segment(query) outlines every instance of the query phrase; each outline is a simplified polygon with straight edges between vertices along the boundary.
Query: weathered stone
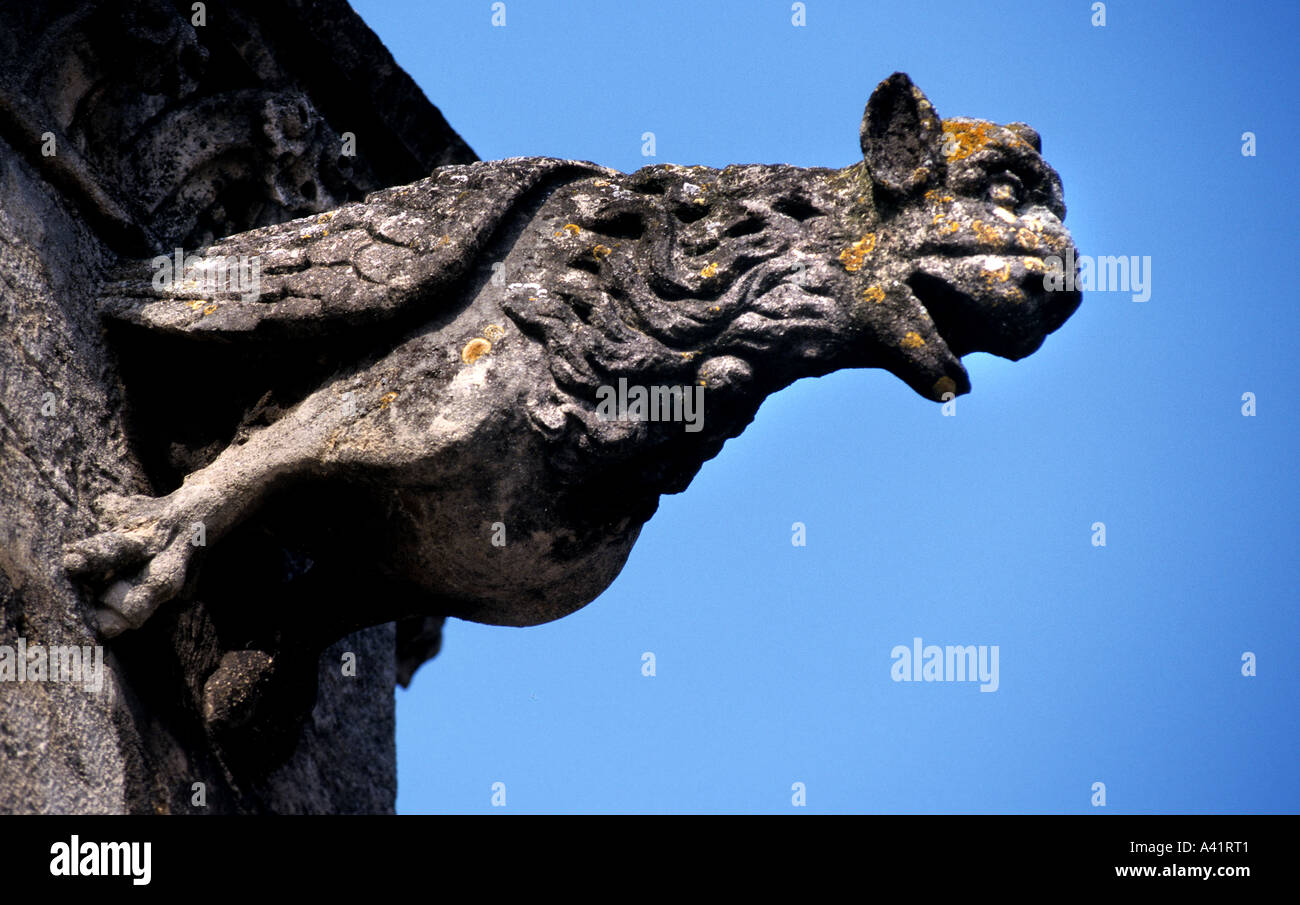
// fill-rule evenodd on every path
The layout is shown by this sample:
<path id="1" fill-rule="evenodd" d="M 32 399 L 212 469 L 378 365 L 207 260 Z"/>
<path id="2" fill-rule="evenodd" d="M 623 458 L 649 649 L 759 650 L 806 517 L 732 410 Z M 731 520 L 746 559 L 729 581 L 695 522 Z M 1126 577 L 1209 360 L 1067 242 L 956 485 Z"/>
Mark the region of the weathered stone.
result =
<path id="1" fill-rule="evenodd" d="M 794 381 L 845 367 L 885 367 L 932 401 L 970 390 L 960 356 L 978 349 L 1017 359 L 1035 350 L 1078 306 L 1078 293 L 1044 290 L 1049 259 L 1070 250 L 1060 184 L 1030 127 L 941 118 L 905 75 L 890 76 L 872 95 L 859 133 L 864 160 L 840 171 L 779 166 L 649 167 L 627 175 L 584 162 L 534 158 L 478 163 L 342 1 L 229 3 L 196 30 L 167 3 L 132 4 L 0 5 L 0 275 L 5 289 L 0 336 L 0 631 L 46 644 L 88 644 L 111 637 L 106 688 L 97 694 L 68 685 L 0 683 L 1 809 L 12 811 L 194 811 L 193 782 L 205 784 L 207 811 L 383 811 L 393 809 L 392 689 L 437 650 L 444 616 L 521 626 L 558 618 L 589 602 L 615 578 L 661 494 L 683 491 L 702 464 L 749 423 L 763 398 Z M 676 418 L 643 420 L 637 399 L 652 389 L 676 390 Z M 356 159 L 339 154 L 345 130 L 363 147 Z"/>
<path id="2" fill-rule="evenodd" d="M 167 258 L 124 263 L 100 291 L 104 314 L 136 331 L 132 349 L 169 348 L 178 356 L 212 355 L 214 373 L 244 375 L 224 389 L 274 412 L 163 497 L 106 495 L 99 502 L 102 532 L 69 547 L 66 566 L 104 589 L 99 623 L 108 636 L 142 626 L 160 605 L 203 588 L 191 526 L 217 541 L 269 510 L 285 548 L 358 581 L 358 594 L 336 609 L 316 605 L 253 617 L 285 634 L 308 627 L 326 642 L 347 628 L 418 616 L 449 616 L 502 625 L 530 625 L 562 617 L 592 600 L 615 578 L 661 494 L 684 490 L 701 465 L 750 422 L 763 398 L 797 379 L 848 367 L 884 367 L 936 402 L 970 390 L 960 356 L 978 350 L 1017 360 L 1035 350 L 1076 309 L 1079 294 L 1046 290 L 1044 258 L 1071 249 L 1059 179 L 1041 158 L 1032 129 L 964 119 L 944 120 L 901 73 L 879 85 L 860 128 L 865 160 L 840 171 L 779 166 L 649 167 L 627 175 L 583 162 L 528 157 L 442 168 L 427 178 L 330 211 L 213 242 L 180 276 Z M 599 403 L 613 386 L 668 387 L 704 402 L 702 420 L 611 419 Z M 226 261 L 262 261 L 259 277 L 233 288 L 204 279 Z M 215 424 L 216 415 L 195 403 L 200 423 Z"/>
<path id="3" fill-rule="evenodd" d="M 169 468 L 136 455 L 174 421 L 169 413 L 153 424 L 131 418 L 121 378 L 132 365 L 129 345 L 105 343 L 96 291 L 117 256 L 150 254 L 325 210 L 390 184 L 418 179 L 443 164 L 472 162 L 474 156 L 343 0 L 208 3 L 207 25 L 193 28 L 188 3 L 0 1 L 0 644 L 93 645 L 93 599 L 61 576 L 61 545 L 94 529 L 91 501 L 107 493 L 160 493 L 168 490 Z M 400 643 L 391 624 L 304 645 L 299 655 L 222 617 L 223 601 L 196 599 L 110 647 L 103 690 L 65 683 L 0 681 L 0 812 L 392 811 L 395 794 L 393 723 L 394 647 L 402 649 L 408 674 L 440 622 L 407 622 L 408 644 Z M 182 407 L 210 391 L 215 376 L 179 368 L 165 376 Z M 277 579 L 264 585 L 233 583 L 224 590 L 256 608 L 282 602 Z M 261 534 L 239 567 L 253 570 L 285 555 Z M 225 703 L 202 720 L 207 680 L 232 691 Z M 270 664 L 253 683 L 232 653 Z M 359 660 L 356 678 L 341 678 L 339 664 L 345 649 Z M 264 691 L 239 708 L 235 678 Z M 339 154 L 346 130 L 357 135 L 357 157 Z M 205 784 L 206 808 L 194 804 L 193 783 Z M 177 457 L 192 454 L 177 434 Z"/>

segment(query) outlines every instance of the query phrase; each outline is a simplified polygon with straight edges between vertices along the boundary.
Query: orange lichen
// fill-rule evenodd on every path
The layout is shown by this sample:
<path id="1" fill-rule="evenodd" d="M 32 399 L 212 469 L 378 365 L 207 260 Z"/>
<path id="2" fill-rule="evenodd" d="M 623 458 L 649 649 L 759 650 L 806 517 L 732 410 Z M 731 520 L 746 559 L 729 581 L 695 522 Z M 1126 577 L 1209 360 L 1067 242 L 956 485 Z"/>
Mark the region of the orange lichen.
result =
<path id="1" fill-rule="evenodd" d="M 477 359 L 486 354 L 491 350 L 491 343 L 487 340 L 480 337 L 476 337 L 468 342 L 461 353 L 462 360 L 467 364 L 475 362 Z"/>
<path id="2" fill-rule="evenodd" d="M 982 220 L 975 220 L 972 224 L 972 229 L 976 235 L 978 241 L 985 244 L 1000 245 L 1004 243 L 1005 239 L 1002 229 L 994 225 L 985 224 Z"/>
<path id="3" fill-rule="evenodd" d="M 563 226 L 563 231 L 573 236 L 579 235 L 582 229 L 576 224 L 570 223 Z"/>
<path id="4" fill-rule="evenodd" d="M 205 316 L 213 313 L 218 310 L 219 305 L 215 302 L 211 302 L 204 307 L 202 312 Z"/>
<path id="5" fill-rule="evenodd" d="M 395 391 L 391 391 L 381 396 L 379 403 L 381 408 L 385 408 L 398 397 L 398 393 Z"/>
<path id="6" fill-rule="evenodd" d="M 959 122 L 951 120 L 944 120 L 945 149 L 950 160 L 955 161 L 964 159 L 979 151 L 989 144 L 993 137 L 991 133 L 992 124 L 984 121 L 966 122 Z"/>
<path id="7" fill-rule="evenodd" d="M 1033 231 L 1027 228 L 1020 228 L 1017 232 L 1017 239 L 1023 245 L 1030 248 L 1035 248 L 1039 245 L 1041 237 Z"/>
<path id="8" fill-rule="evenodd" d="M 1016 192 L 1014 188 L 1007 184 L 1003 183 L 994 185 L 990 190 L 989 197 L 996 203 L 1002 206 L 1014 206 L 1016 199 Z"/>
<path id="9" fill-rule="evenodd" d="M 949 235 L 958 231 L 961 225 L 956 221 L 947 219 L 944 214 L 940 213 L 934 216 L 932 220 L 932 224 L 938 227 L 938 232 L 942 235 Z"/>
<path id="10" fill-rule="evenodd" d="M 1010 276 L 1009 263 L 1004 262 L 1001 268 L 992 270 L 986 269 L 983 273 L 983 277 L 986 283 L 991 287 L 994 282 L 1006 282 Z"/>
<path id="11" fill-rule="evenodd" d="M 909 331 L 903 337 L 901 344 L 904 348 L 911 349 L 915 349 L 925 345 L 925 340 L 916 331 Z"/>
<path id="12" fill-rule="evenodd" d="M 602 244 L 597 244 L 592 250 L 593 256 L 597 259 L 610 255 L 612 251 L 609 247 Z"/>
<path id="13" fill-rule="evenodd" d="M 496 324 L 488 324 L 483 331 L 483 336 L 491 342 L 495 342 L 501 339 L 505 334 L 504 328 Z"/>
<path id="14" fill-rule="evenodd" d="M 718 266 L 716 262 L 711 262 L 701 270 L 700 274 L 703 278 L 708 279 L 716 276 L 718 270 Z"/>
<path id="15" fill-rule="evenodd" d="M 1064 255 L 1070 246 L 1070 241 L 1069 236 L 1045 234 L 1039 234 L 1039 237 L 1043 244 L 1059 255 Z"/>
<path id="16" fill-rule="evenodd" d="M 879 285 L 873 285 L 864 290 L 863 295 L 864 300 L 875 303 L 879 303 L 883 301 L 885 297 L 885 292 Z"/>
<path id="17" fill-rule="evenodd" d="M 1041 273 L 1046 273 L 1049 269 L 1046 264 L 1041 258 L 1032 256 L 1022 258 L 1023 267 L 1028 270 Z"/>
<path id="18" fill-rule="evenodd" d="M 846 271 L 853 272 L 860 270 L 866 257 L 874 250 L 877 238 L 875 233 L 869 233 L 857 242 L 840 252 L 839 259 Z"/>

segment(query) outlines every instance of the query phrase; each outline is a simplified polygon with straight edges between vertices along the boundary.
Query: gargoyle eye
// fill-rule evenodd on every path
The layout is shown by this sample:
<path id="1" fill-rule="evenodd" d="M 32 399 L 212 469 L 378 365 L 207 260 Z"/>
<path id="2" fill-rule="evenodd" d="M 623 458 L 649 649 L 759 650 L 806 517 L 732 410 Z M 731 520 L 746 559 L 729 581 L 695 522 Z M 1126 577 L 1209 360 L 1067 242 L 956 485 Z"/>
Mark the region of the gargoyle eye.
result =
<path id="1" fill-rule="evenodd" d="M 1024 186 L 1020 179 L 1012 173 L 1005 172 L 996 175 L 990 179 L 988 191 L 989 200 L 1001 207 L 1013 209 L 1020 205 L 1024 198 Z"/>

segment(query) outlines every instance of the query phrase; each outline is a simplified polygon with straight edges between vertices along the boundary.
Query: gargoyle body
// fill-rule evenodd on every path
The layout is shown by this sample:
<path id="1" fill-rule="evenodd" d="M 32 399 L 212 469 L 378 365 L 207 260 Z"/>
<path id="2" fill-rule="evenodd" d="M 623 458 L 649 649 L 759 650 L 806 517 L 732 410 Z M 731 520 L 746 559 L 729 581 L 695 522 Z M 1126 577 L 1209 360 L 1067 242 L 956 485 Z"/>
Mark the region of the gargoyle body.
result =
<path id="1" fill-rule="evenodd" d="M 588 603 L 613 581 L 662 493 L 683 491 L 701 465 L 750 422 L 764 397 L 798 379 L 849 367 L 885 367 L 927 399 L 941 400 L 970 390 L 961 355 L 980 350 L 1017 360 L 1035 350 L 1079 305 L 1077 292 L 1045 290 L 1044 274 L 1071 249 L 1060 185 L 1031 128 L 940 117 L 907 77 L 896 73 L 872 94 L 861 128 L 862 161 L 843 169 L 651 166 L 627 175 L 582 162 L 527 158 L 444 167 L 420 182 L 381 191 L 329 213 L 231 236 L 202 251 L 194 267 L 168 277 L 160 260 L 125 263 L 101 293 L 106 318 L 124 329 L 163 337 L 227 365 L 231 381 L 281 386 L 267 415 L 232 431 L 167 495 L 102 499 L 101 532 L 68 547 L 66 568 L 101 589 L 100 627 L 109 636 L 143 624 L 158 607 L 191 588 L 203 553 L 279 495 L 309 488 L 317 504 L 298 526 L 305 551 L 320 530 L 345 539 L 354 566 L 383 579 L 384 594 L 354 600 L 354 626 L 424 614 L 522 626 L 556 619 Z M 702 422 L 611 417 L 605 402 L 622 380 L 627 387 L 703 389 Z M 257 268 L 255 287 L 204 284 L 203 269 L 242 258 Z M 186 417 L 221 395 L 227 371 L 199 374 Z"/>

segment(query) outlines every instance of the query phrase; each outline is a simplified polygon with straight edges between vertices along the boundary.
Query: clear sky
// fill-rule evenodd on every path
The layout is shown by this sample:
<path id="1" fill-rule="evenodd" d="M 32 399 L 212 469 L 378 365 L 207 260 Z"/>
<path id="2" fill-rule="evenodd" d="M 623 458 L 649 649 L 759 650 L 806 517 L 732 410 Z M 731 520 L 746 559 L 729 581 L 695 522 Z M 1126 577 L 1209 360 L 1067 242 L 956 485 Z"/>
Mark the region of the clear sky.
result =
<path id="1" fill-rule="evenodd" d="M 534 155 L 587 159 L 628 172 L 649 163 L 847 165 L 858 159 L 858 126 L 871 89 L 894 70 L 907 71 L 942 114 L 1032 123 L 1064 184 L 1069 226 L 1083 255 L 1150 256 L 1151 299 L 1138 304 L 1128 292 L 1087 292 L 1079 312 L 1034 355 L 1018 364 L 978 353 L 965 359 L 974 387 L 949 418 L 884 371 L 846 371 L 795 385 L 767 400 L 753 425 L 705 466 L 686 493 L 664 498 L 617 581 L 590 606 L 553 624 L 520 630 L 449 621 L 442 653 L 398 693 L 398 812 L 1295 812 L 1300 809 L 1296 404 L 1297 258 L 1296 3 L 1108 3 L 1103 28 L 1086 2 L 806 2 L 806 26 L 792 26 L 791 2 L 506 2 L 506 27 L 493 27 L 489 1 L 352 3 L 481 159 Z M 919 636 L 925 644 L 998 645 L 1000 686 L 891 680 L 891 651 Z M 645 131 L 655 132 L 657 157 L 641 156 Z M 1256 157 L 1242 156 L 1243 132 L 1256 133 Z M 493 783 L 505 783 L 506 808 L 492 807 Z M 792 545 L 792 523 L 805 523 L 807 546 Z M 655 653 L 656 676 L 642 676 L 642 653 Z M 1257 676 L 1241 675 L 1246 651 L 1257 656 Z M 793 806 L 793 783 L 805 783 L 806 808 Z M 1246 392 L 1256 394 L 1256 416 L 1242 416 Z M 1106 807 L 1092 806 L 1096 782 L 1105 783 Z M 1094 522 L 1105 523 L 1106 546 L 1094 546 Z"/>

